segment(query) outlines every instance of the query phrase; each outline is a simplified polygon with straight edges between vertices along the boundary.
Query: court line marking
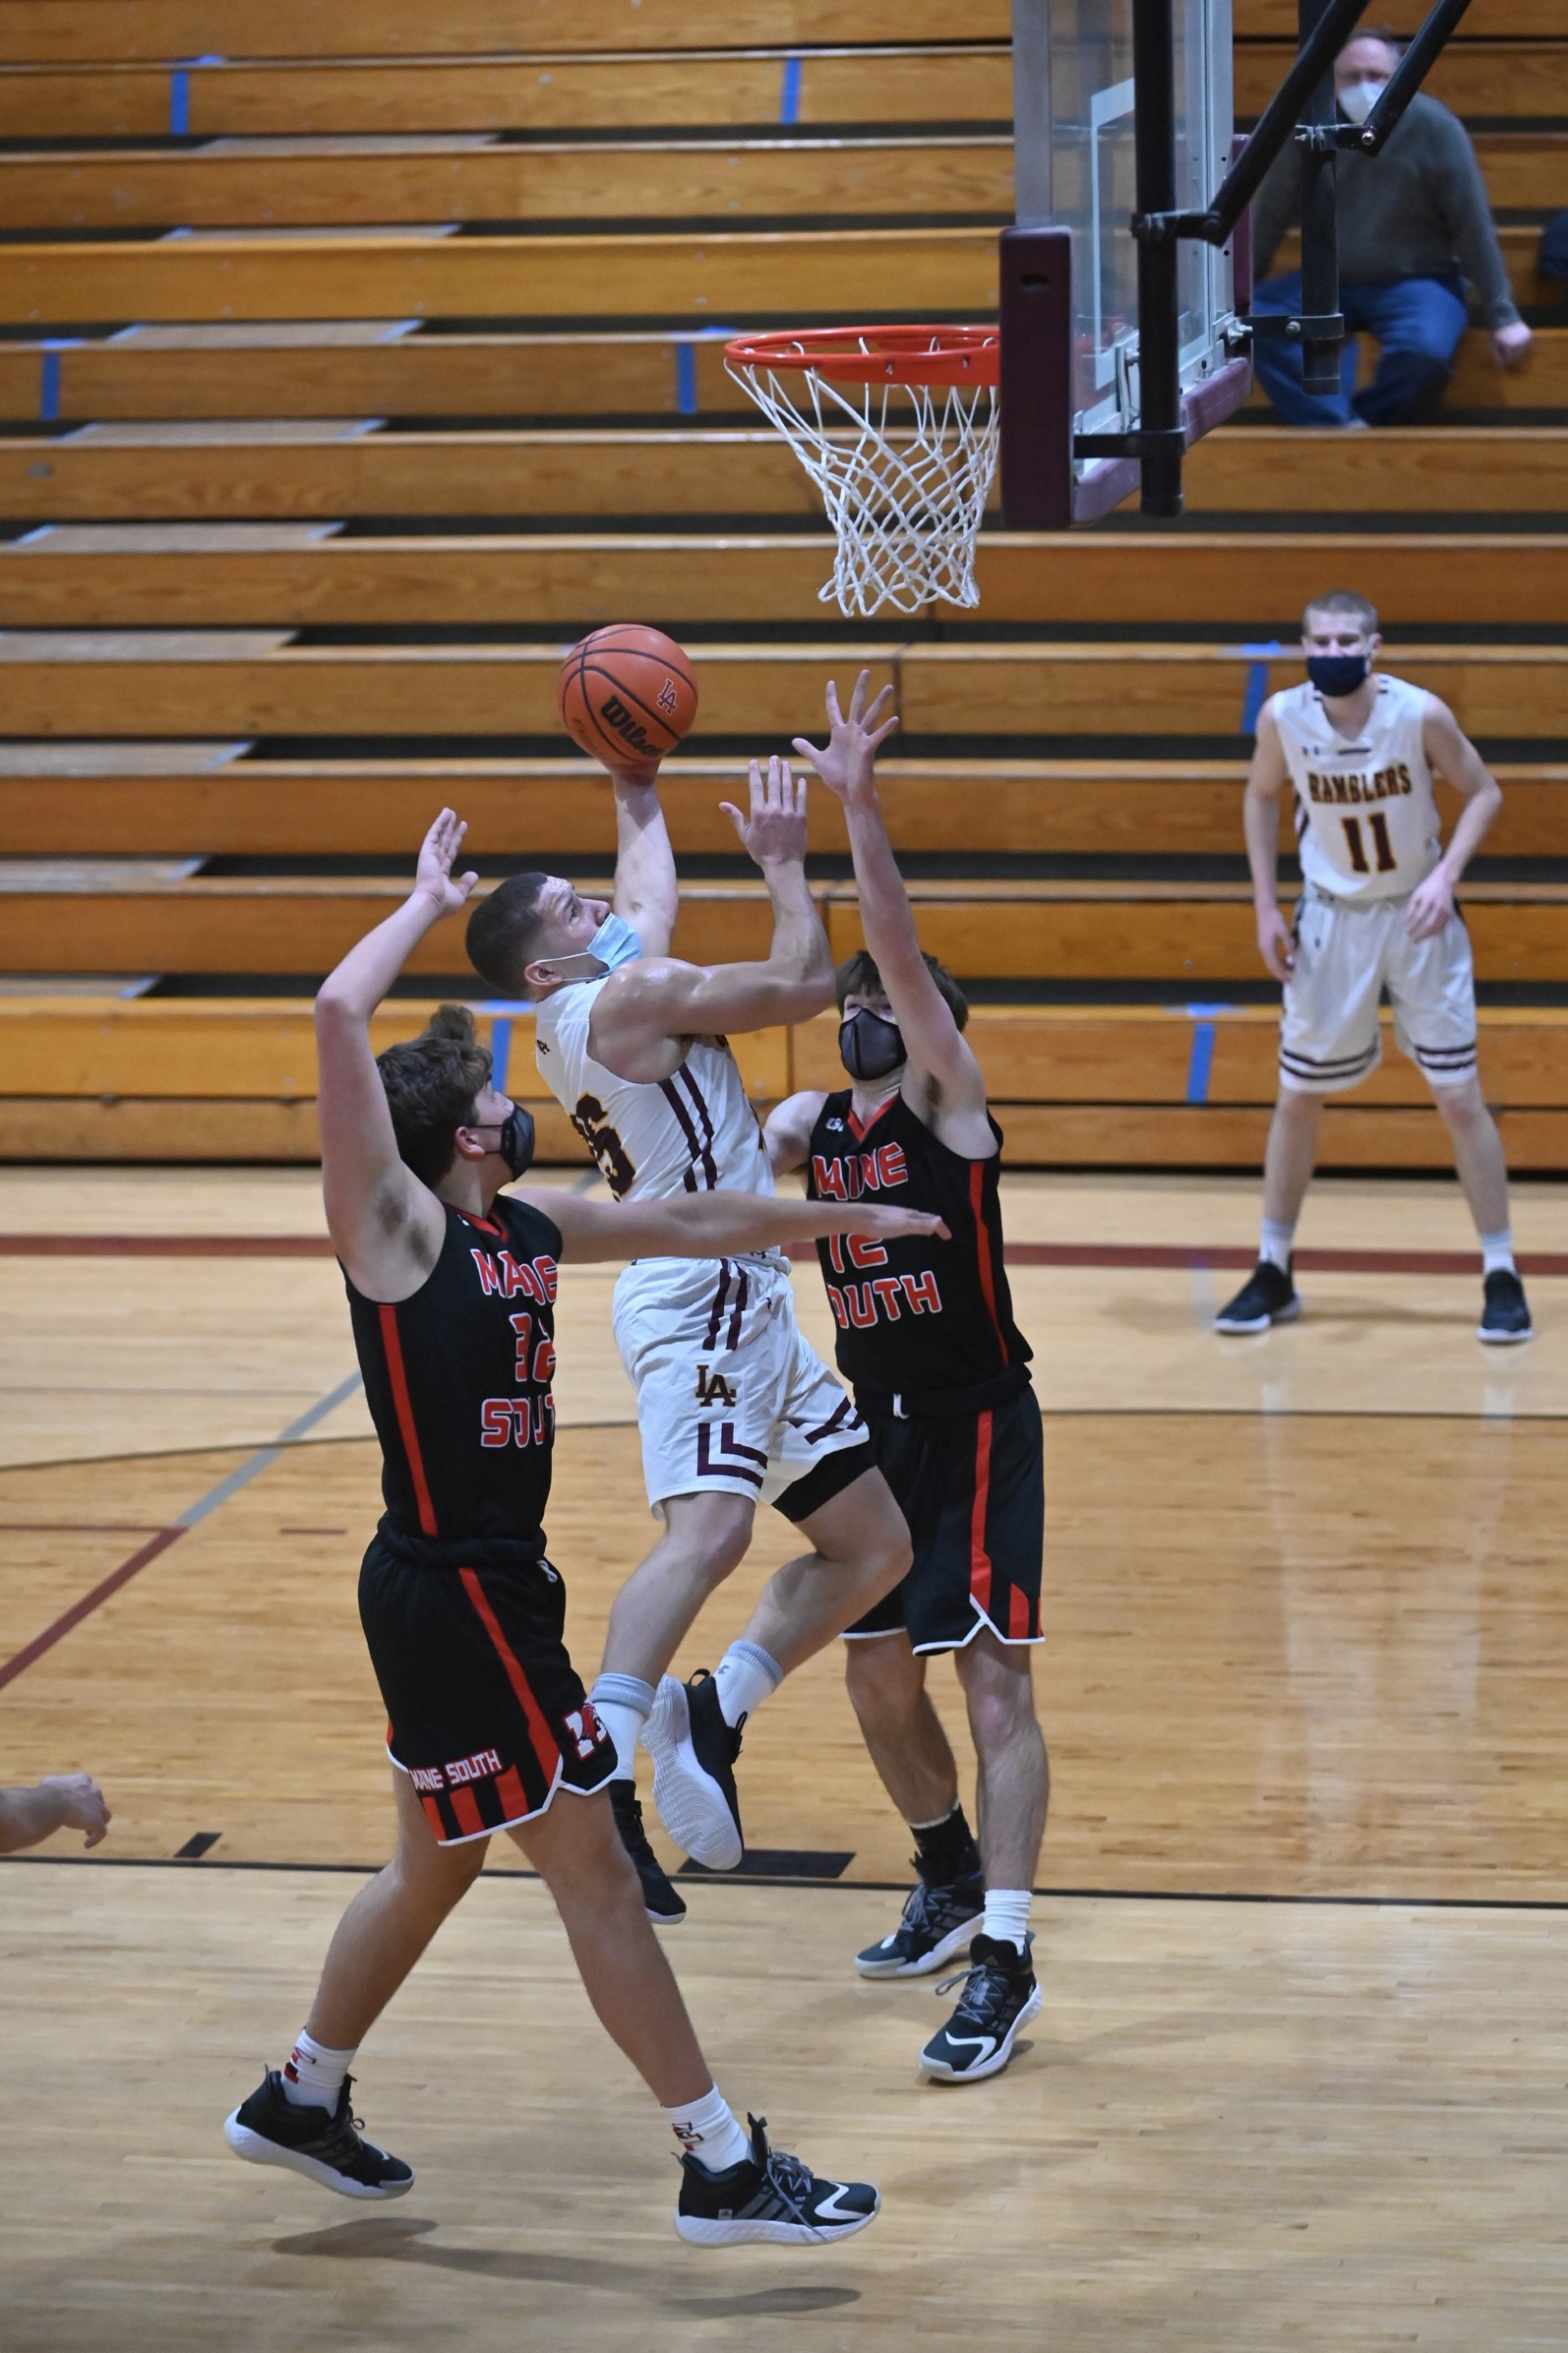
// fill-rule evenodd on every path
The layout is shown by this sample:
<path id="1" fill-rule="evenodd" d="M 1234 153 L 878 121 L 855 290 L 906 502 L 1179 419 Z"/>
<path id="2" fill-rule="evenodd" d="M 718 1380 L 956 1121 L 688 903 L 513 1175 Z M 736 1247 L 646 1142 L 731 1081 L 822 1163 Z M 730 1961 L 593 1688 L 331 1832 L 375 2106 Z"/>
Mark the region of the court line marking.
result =
<path id="1" fill-rule="evenodd" d="M 1030 1891 L 1040 1900 L 1173 1903 L 1512 1913 L 1523 1912 L 1568 1913 L 1568 1900 L 1539 1898 L 1476 1898 L 1417 1896 L 1045 1887 Z M 714 1874 L 682 1882 L 729 1892 L 762 1888 L 803 1893 L 908 1895 L 909 1880 L 818 1880 L 751 1878 L 729 1880 L 728 1875 Z M 191 1870 L 194 1863 L 176 1858 L 25 1852 L 0 1856 L 0 1865 L 94 1869 Z M 234 1858 L 211 1860 L 199 1858 L 202 1871 L 216 1872 L 376 1877 L 387 1864 L 271 1861 Z M 507 1868 L 481 1875 L 490 1884 L 516 1880 L 542 1884 L 536 1871 Z"/>
<path id="2" fill-rule="evenodd" d="M 280 1458 L 282 1452 L 362 1386 L 358 1369 L 293 1420 L 272 1443 L 260 1449 L 198 1499 L 70 1607 L 0 1667 L 0 1689 L 4 1689 L 181 1538 Z"/>
<path id="3" fill-rule="evenodd" d="M 332 1243 L 323 1237 L 101 1235 L 76 1236 L 53 1234 L 0 1236 L 0 1256 L 241 1257 L 332 1257 Z M 1015 1266 L 1101 1269 L 1251 1269 L 1257 1255 L 1251 1245 L 1013 1241 L 1004 1246 L 1005 1263 Z M 1470 1276 L 1478 1272 L 1478 1250 L 1431 1250 L 1303 1247 L 1295 1254 L 1298 1272 Z M 1568 1252 L 1520 1252 L 1521 1273 L 1542 1279 L 1568 1277 Z M 591 1190 L 600 1183 L 598 1171 L 586 1171 L 570 1188 L 573 1193 Z M 791 1259 L 809 1263 L 814 1243 L 788 1245 Z"/>

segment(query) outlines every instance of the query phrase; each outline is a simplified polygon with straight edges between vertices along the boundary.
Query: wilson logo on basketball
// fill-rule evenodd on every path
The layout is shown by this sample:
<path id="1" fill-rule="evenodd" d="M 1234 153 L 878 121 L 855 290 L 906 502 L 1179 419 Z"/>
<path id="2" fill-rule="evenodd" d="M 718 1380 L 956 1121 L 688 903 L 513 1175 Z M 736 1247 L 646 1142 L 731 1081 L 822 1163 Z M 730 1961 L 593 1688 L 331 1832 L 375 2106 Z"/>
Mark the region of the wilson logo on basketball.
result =
<path id="1" fill-rule="evenodd" d="M 652 742 L 637 719 L 615 694 L 609 694 L 601 704 L 599 715 L 602 723 L 623 739 L 630 748 L 646 755 L 656 757 L 661 755 L 663 747 Z"/>

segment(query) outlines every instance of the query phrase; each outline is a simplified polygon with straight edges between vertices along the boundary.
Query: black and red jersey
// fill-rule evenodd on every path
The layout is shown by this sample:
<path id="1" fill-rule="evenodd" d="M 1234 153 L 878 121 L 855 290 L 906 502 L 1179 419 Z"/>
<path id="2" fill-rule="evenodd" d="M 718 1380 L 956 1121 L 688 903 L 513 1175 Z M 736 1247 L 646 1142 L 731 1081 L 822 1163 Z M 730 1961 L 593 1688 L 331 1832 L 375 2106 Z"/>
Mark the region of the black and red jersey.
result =
<path id="1" fill-rule="evenodd" d="M 550 1489 L 554 1425 L 554 1309 L 562 1237 L 553 1220 L 513 1198 L 501 1196 L 483 1220 L 445 1205 L 446 1231 L 440 1257 L 420 1291 L 393 1305 L 367 1299 L 345 1276 L 357 1355 L 384 1460 L 383 1490 L 390 1520 L 403 1535 L 448 1538 L 503 1537 L 543 1541 L 541 1524 Z"/>
<path id="2" fill-rule="evenodd" d="M 950 1241 L 915 1236 L 883 1243 L 847 1236 L 820 1238 L 816 1246 L 836 1326 L 836 1363 L 857 1391 L 912 1396 L 984 1384 L 1028 1361 L 1033 1352 L 1014 1322 L 1004 1267 L 999 1198 L 1001 1129 L 990 1120 L 998 1151 L 985 1160 L 968 1160 L 950 1151 L 896 1094 L 864 1128 L 856 1119 L 849 1089 L 828 1095 L 812 1132 L 807 1178 L 812 1199 L 867 1199 L 937 1213 L 950 1229 Z"/>

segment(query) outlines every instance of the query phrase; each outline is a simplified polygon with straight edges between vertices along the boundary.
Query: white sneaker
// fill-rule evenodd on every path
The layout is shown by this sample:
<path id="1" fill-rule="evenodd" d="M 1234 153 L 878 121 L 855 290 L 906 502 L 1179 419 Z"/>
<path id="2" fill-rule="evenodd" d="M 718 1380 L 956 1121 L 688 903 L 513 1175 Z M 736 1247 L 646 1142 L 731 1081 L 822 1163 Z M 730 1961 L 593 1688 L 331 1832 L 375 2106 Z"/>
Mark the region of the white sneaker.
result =
<path id="1" fill-rule="evenodd" d="M 667 1674 L 661 1678 L 641 1738 L 654 1762 L 653 1800 L 666 1832 L 687 1854 L 709 1870 L 733 1870 L 741 1861 L 745 1846 L 732 1767 L 741 1747 L 741 1732 L 724 1721 L 714 1678 L 704 1669 L 685 1684 Z"/>

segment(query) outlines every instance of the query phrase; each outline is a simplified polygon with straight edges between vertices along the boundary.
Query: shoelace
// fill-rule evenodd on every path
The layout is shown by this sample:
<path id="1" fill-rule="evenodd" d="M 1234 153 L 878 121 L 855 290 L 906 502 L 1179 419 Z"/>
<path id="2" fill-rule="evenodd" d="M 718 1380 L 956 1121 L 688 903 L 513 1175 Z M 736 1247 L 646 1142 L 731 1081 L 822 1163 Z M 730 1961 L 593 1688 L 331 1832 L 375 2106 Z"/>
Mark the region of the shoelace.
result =
<path id="1" fill-rule="evenodd" d="M 940 1998 L 961 1982 L 965 1988 L 954 2013 L 978 2023 L 984 2021 L 988 2011 L 999 2008 L 1004 2000 L 1008 1986 L 1008 1972 L 995 1961 L 984 1961 L 970 1964 L 966 1969 L 940 1980 L 934 1991 Z"/>
<path id="2" fill-rule="evenodd" d="M 776 2192 L 799 2212 L 804 2210 L 811 2195 L 813 2178 L 809 2165 L 786 2151 L 770 2149 L 765 2169 L 767 2179 Z"/>

